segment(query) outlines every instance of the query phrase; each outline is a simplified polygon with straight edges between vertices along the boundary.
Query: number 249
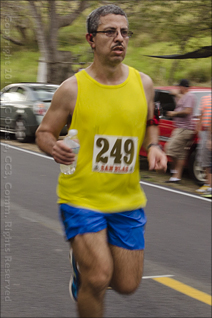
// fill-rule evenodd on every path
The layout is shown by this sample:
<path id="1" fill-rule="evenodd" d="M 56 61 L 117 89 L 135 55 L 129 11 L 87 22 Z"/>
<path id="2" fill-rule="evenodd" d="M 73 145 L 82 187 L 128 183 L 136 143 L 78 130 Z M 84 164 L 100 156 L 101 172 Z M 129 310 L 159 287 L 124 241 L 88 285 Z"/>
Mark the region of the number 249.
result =
<path id="1" fill-rule="evenodd" d="M 121 139 L 118 138 L 115 143 L 110 152 L 110 157 L 114 157 L 114 164 L 121 164 L 122 156 L 123 158 L 124 163 L 129 165 L 132 163 L 134 155 L 134 143 L 132 139 L 129 139 L 125 140 L 124 145 L 124 149 L 125 155 L 123 156 L 121 152 L 122 146 L 122 139 L 120 138 Z M 96 162 L 101 162 L 106 164 L 108 161 L 108 156 L 104 156 L 104 155 L 109 149 L 109 141 L 105 138 L 98 138 L 96 141 L 96 146 L 100 148 L 101 147 L 102 148 L 100 152 L 98 154 L 96 158 Z"/>

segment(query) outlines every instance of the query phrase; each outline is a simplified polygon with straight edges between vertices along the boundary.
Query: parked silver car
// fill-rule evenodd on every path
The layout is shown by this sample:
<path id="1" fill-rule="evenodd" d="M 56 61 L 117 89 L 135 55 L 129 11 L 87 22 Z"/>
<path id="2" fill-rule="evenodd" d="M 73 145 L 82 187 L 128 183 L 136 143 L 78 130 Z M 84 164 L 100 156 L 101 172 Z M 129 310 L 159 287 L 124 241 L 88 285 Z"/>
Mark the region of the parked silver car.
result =
<path id="1" fill-rule="evenodd" d="M 49 107 L 54 93 L 59 86 L 59 85 L 50 84 L 34 83 L 14 83 L 16 84 L 11 84 L 3 88 L 1 92 L 1 102 L 0 106 L 1 110 L 0 115 L 0 131 L 10 133 L 15 133 L 16 139 L 21 142 L 27 142 L 30 138 L 35 136 L 35 132 L 37 128 L 41 122 L 46 112 Z M 66 128 L 65 126 L 62 133 L 66 134 Z"/>

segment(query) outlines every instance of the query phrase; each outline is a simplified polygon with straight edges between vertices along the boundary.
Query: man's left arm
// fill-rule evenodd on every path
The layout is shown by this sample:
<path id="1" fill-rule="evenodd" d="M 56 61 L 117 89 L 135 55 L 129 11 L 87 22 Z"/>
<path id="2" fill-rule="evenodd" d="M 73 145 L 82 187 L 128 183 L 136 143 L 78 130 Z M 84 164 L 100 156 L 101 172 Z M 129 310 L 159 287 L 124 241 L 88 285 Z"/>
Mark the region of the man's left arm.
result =
<path id="1" fill-rule="evenodd" d="M 192 114 L 195 103 L 195 96 L 192 94 L 186 94 L 185 98 L 184 99 L 184 105 L 183 109 L 179 110 L 169 111 L 165 114 L 169 117 L 185 117 L 191 114 Z"/>
<path id="2" fill-rule="evenodd" d="M 145 138 L 144 139 L 143 146 L 146 150 L 148 155 L 147 156 L 149 164 L 149 170 L 161 170 L 165 172 L 167 169 L 167 158 L 165 153 L 160 148 L 158 139 L 159 131 L 158 125 L 157 125 L 153 124 L 147 125 L 146 130 Z M 154 118 L 154 89 L 152 81 L 149 76 L 145 75 L 146 74 L 141 73 L 141 77 L 145 92 L 148 108 L 148 114 L 147 121 Z"/>
<path id="3" fill-rule="evenodd" d="M 187 107 L 182 110 L 180 111 L 170 111 L 166 112 L 166 115 L 169 117 L 185 117 L 190 114 L 191 114 L 193 110 L 191 107 Z"/>

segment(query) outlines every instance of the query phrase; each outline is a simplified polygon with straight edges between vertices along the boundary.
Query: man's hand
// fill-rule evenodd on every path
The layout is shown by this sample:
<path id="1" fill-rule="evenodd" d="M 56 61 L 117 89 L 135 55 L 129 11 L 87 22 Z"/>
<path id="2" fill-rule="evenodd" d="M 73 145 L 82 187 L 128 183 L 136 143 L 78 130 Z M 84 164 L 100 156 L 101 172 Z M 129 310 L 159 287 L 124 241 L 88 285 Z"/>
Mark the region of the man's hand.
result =
<path id="1" fill-rule="evenodd" d="M 72 151 L 72 149 L 67 146 L 63 141 L 64 140 L 58 140 L 55 144 L 52 149 L 52 155 L 54 159 L 57 163 L 68 165 L 72 164 L 75 160 L 75 155 Z"/>
<path id="2" fill-rule="evenodd" d="M 171 117 L 175 117 L 177 113 L 176 111 L 167 111 L 166 114 L 166 116 Z"/>
<path id="3" fill-rule="evenodd" d="M 192 109 L 191 107 L 187 107 L 182 110 L 180 111 L 168 111 L 166 112 L 166 116 L 171 117 L 185 117 L 191 114 L 192 113 Z"/>
<path id="4" fill-rule="evenodd" d="M 208 139 L 206 143 L 206 145 L 207 149 L 212 150 L 212 140 L 210 139 Z"/>
<path id="5" fill-rule="evenodd" d="M 157 146 L 153 146 L 149 148 L 148 154 L 147 159 L 148 157 L 149 166 L 149 170 L 153 170 L 166 172 L 167 168 L 167 157 L 165 153 Z"/>

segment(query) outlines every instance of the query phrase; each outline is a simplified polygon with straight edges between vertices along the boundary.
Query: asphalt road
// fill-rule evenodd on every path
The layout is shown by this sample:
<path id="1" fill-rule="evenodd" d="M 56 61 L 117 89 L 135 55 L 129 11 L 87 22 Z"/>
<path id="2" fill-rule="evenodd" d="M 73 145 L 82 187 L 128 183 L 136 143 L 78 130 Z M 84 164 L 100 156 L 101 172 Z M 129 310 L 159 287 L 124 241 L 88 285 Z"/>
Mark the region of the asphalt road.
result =
<path id="1" fill-rule="evenodd" d="M 41 154 L 2 144 L 1 149 L 1 231 L 1 317 L 77 317 L 75 305 L 71 300 L 68 293 L 68 284 L 71 272 L 68 260 L 68 244 L 64 239 L 61 225 L 58 219 L 58 213 L 56 201 L 56 186 L 59 167 L 52 159 Z M 105 317 L 211 317 L 211 201 L 189 193 L 145 182 L 141 184 L 145 191 L 148 199 L 146 210 L 147 217 L 145 263 L 144 276 L 141 284 L 136 293 L 130 296 L 119 295 L 112 290 L 107 291 L 105 306 Z"/>

